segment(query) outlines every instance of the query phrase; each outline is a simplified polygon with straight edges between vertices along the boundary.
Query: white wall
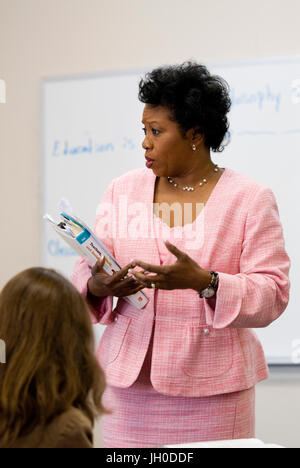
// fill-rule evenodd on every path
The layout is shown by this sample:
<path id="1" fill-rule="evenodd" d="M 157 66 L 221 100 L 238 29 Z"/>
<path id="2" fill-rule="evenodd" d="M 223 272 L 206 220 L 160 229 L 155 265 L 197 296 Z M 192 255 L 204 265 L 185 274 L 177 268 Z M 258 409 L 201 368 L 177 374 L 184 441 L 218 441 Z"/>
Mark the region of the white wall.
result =
<path id="1" fill-rule="evenodd" d="M 22 269 L 39 264 L 40 228 L 39 198 L 41 189 L 39 175 L 40 142 L 39 85 L 42 77 L 120 69 L 148 67 L 194 58 L 205 61 L 215 61 L 299 54 L 300 34 L 299 22 L 300 12 L 300 0 L 226 0 L 150 0 L 0 0 L 0 79 L 5 79 L 7 86 L 7 104 L 0 104 L 0 195 L 1 199 L 0 262 L 0 288 L 13 275 Z M 288 376 L 283 383 L 279 381 L 260 384 L 257 389 L 258 411 L 257 432 L 265 441 L 300 447 L 300 411 L 297 393 L 300 382 L 292 382 Z M 275 432 L 274 426 L 275 414 L 279 416 Z M 286 408 L 285 414 L 280 413 L 280 408 Z"/>

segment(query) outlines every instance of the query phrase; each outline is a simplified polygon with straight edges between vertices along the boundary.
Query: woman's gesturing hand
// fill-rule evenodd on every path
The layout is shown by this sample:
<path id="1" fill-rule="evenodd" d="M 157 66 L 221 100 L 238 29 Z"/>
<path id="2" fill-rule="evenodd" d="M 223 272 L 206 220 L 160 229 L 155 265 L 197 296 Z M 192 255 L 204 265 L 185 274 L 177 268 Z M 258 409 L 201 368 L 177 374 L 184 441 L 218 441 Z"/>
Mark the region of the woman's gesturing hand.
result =
<path id="1" fill-rule="evenodd" d="M 142 272 L 131 271 L 131 274 L 143 285 L 148 288 L 154 287 L 160 289 L 170 290 L 177 289 L 193 289 L 197 291 L 200 291 L 206 288 L 209 284 L 211 280 L 211 276 L 210 272 L 203 269 L 190 257 L 185 253 L 172 244 L 167 241 L 164 243 L 170 252 L 177 257 L 177 261 L 173 265 L 162 266 L 152 265 L 136 259 L 132 263 L 142 268 Z"/>
<path id="2" fill-rule="evenodd" d="M 136 281 L 132 276 L 127 277 L 128 270 L 133 266 L 132 262 L 111 276 L 106 273 L 103 269 L 105 261 L 105 256 L 100 262 L 98 261 L 93 267 L 91 271 L 92 275 L 88 282 L 88 290 L 91 295 L 100 298 L 110 296 L 120 297 L 132 295 L 145 287 L 141 283 Z"/>

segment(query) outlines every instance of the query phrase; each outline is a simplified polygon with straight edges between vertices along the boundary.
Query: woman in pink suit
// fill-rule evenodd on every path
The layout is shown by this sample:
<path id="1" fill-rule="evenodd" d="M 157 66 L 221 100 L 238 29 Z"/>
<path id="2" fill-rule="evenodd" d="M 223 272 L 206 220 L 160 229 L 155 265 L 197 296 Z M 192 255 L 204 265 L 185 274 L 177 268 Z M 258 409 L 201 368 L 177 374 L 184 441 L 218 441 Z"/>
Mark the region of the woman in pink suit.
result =
<path id="1" fill-rule="evenodd" d="M 157 68 L 140 81 L 139 98 L 145 104 L 143 116 L 146 168 L 129 172 L 111 182 L 98 209 L 95 231 L 124 268 L 110 278 L 102 270 L 103 260 L 91 270 L 83 259 L 79 260 L 73 273 L 73 282 L 88 299 L 94 321 L 107 325 L 97 353 L 108 383 L 103 404 L 113 412 L 103 417 L 104 447 L 149 447 L 198 441 L 254 437 L 254 402 L 255 384 L 269 376 L 262 347 L 252 328 L 265 327 L 278 318 L 286 308 L 289 296 L 289 258 L 286 252 L 276 201 L 272 191 L 246 176 L 226 168 L 220 168 L 211 161 L 211 151 L 219 152 L 224 149 L 224 139 L 228 131 L 227 115 L 230 108 L 228 86 L 220 77 L 212 76 L 204 66 L 189 62 L 182 65 Z M 150 300 L 143 310 L 138 310 L 121 298 L 141 289 Z M 113 296 L 119 297 L 117 305 L 113 311 Z"/>

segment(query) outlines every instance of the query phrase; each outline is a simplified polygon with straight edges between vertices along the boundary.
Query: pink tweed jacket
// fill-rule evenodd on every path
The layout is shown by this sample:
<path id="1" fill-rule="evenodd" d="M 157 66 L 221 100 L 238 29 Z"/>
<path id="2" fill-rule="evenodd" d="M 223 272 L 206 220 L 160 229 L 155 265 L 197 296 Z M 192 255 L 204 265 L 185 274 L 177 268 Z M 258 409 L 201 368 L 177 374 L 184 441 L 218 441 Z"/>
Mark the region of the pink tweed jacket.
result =
<path id="1" fill-rule="evenodd" d="M 135 382 L 143 364 L 153 330 L 154 334 L 151 370 L 151 383 L 159 393 L 176 396 L 199 397 L 238 391 L 252 387 L 259 381 L 268 377 L 268 369 L 261 344 L 252 328 L 266 327 L 283 313 L 288 303 L 290 286 L 288 278 L 290 263 L 286 250 L 277 205 L 272 191 L 246 176 L 226 168 L 200 215 L 203 229 L 200 241 L 186 247 L 185 251 L 203 268 L 219 272 L 219 286 L 216 298 L 202 300 L 195 290 L 160 290 L 144 289 L 150 301 L 143 310 L 139 310 L 120 298 L 114 311 L 112 297 L 102 299 L 91 307 L 93 322 L 107 325 L 97 351 L 99 361 L 106 374 L 108 384 L 119 387 L 129 387 Z M 99 207 L 94 230 L 123 267 L 133 258 L 137 258 L 151 264 L 160 264 L 157 242 L 153 233 L 153 202 L 155 175 L 147 169 L 138 169 L 113 180 L 109 186 Z M 78 259 L 71 279 L 82 294 L 87 295 L 87 282 L 91 274 L 89 266 L 83 259 Z M 167 264 L 175 263 L 176 258 L 170 253 Z"/>

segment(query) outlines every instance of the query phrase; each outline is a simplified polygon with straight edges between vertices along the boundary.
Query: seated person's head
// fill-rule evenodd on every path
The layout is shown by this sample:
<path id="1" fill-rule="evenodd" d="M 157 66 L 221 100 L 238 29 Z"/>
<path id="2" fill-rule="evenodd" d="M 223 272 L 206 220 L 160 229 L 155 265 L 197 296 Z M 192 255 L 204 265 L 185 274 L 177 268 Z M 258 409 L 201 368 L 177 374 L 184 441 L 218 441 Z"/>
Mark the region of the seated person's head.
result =
<path id="1" fill-rule="evenodd" d="M 31 268 L 17 275 L 6 284 L 0 295 L 0 339 L 4 341 L 6 346 L 6 364 L 0 364 L 0 441 L 13 443 L 17 438 L 31 431 L 38 425 L 46 425 L 56 416 L 68 410 L 73 406 L 82 410 L 93 423 L 95 417 L 105 411 L 102 405 L 101 400 L 105 385 L 104 375 L 98 364 L 94 354 L 94 338 L 88 310 L 84 299 L 69 281 L 53 270 L 42 268 Z"/>

